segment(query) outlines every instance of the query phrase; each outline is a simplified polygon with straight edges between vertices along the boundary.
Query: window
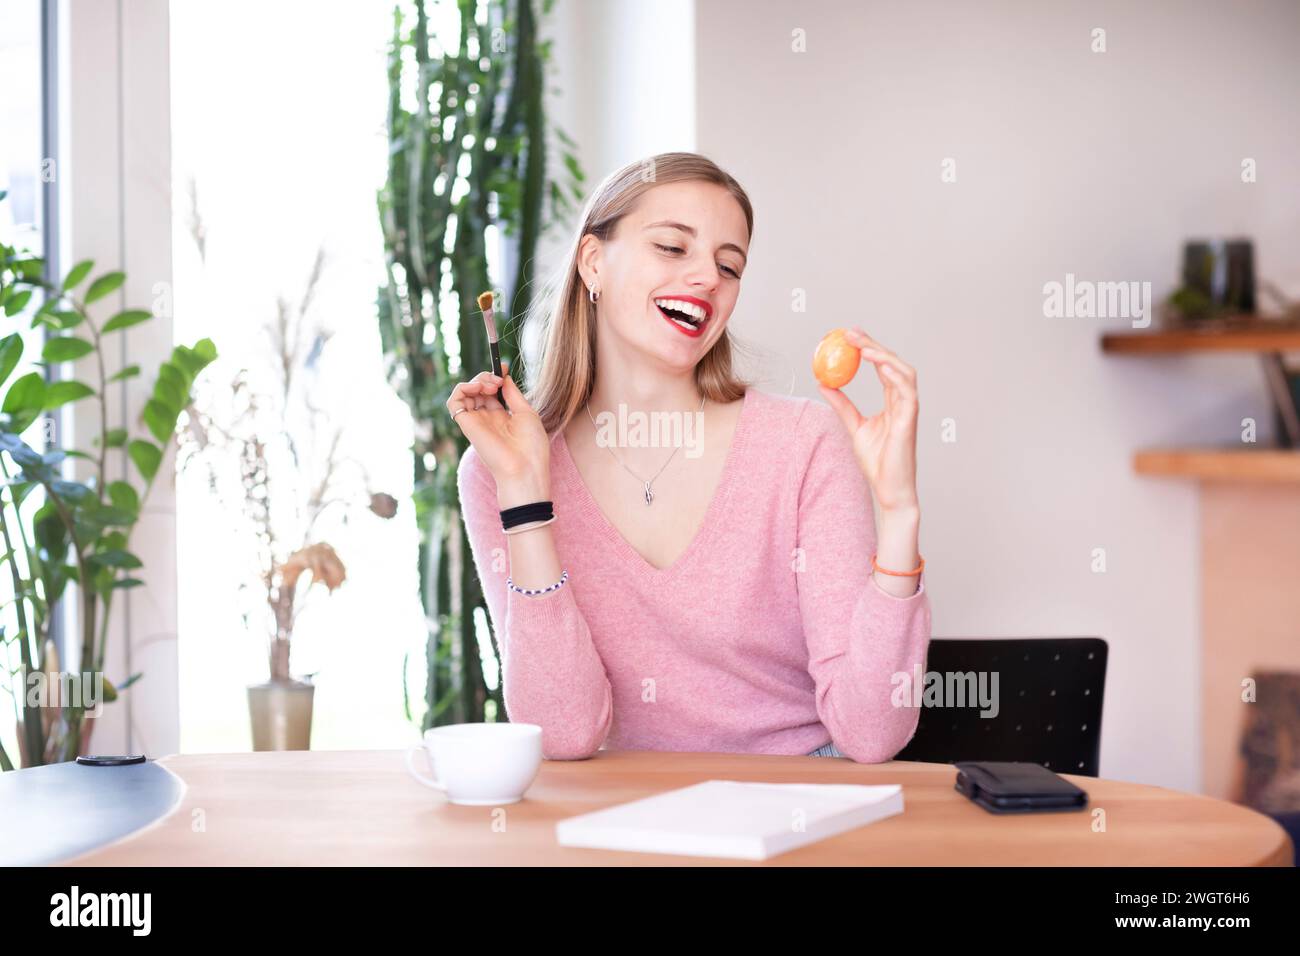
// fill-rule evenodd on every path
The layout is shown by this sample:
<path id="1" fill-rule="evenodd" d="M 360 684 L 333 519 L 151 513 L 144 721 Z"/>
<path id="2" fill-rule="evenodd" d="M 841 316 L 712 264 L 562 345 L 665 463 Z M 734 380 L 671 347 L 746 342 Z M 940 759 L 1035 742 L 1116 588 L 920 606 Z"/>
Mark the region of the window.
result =
<path id="1" fill-rule="evenodd" d="M 54 2 L 0 3 L 0 107 L 0 192 L 7 193 L 0 205 L 0 238 L 9 245 L 44 257 L 48 276 L 57 271 L 57 191 L 55 187 L 55 94 L 49 78 L 55 75 Z M 9 381 L 34 370 L 44 336 L 40 328 L 31 329 L 30 316 L 42 301 L 37 294 L 20 314 L 4 318 L 0 335 L 22 334 L 25 354 Z M 16 645 L 0 645 L 0 663 L 11 678 L 10 689 L 21 695 L 22 684 L 14 670 L 20 657 Z M 9 582 L 0 580 L 0 599 L 5 605 L 0 620 L 7 635 L 15 635 L 17 624 Z M 38 421 L 23 436 L 36 449 L 57 438 L 48 427 L 58 423 Z M 0 741 L 12 759 L 17 759 L 16 722 L 6 718 L 0 719 Z M 49 629 L 63 660 L 68 660 L 63 644 L 64 618 L 56 614 Z M 40 504 L 39 491 L 23 505 L 25 515 Z M 17 702 L 5 699 L 4 706 Z"/>
<path id="2" fill-rule="evenodd" d="M 318 361 L 301 357 L 301 374 L 317 376 L 313 394 L 331 426 L 340 426 L 355 490 L 360 462 L 368 488 L 397 498 L 397 515 L 389 521 L 357 508 L 344 525 L 340 509 L 324 510 L 313 538 L 330 543 L 348 570 L 345 586 L 329 596 L 318 586 L 301 596 L 290 659 L 294 676 L 316 673 L 312 749 L 399 747 L 416 736 L 403 711 L 403 658 L 409 652 L 416 713 L 424 665 L 424 623 L 418 595 L 418 538 L 411 509 L 411 417 L 385 380 L 374 302 L 385 272 L 375 195 L 386 177 L 386 54 L 393 18 L 385 5 L 358 4 L 345 15 L 320 15 L 317 5 L 299 0 L 270 5 L 242 2 L 171 5 L 174 333 L 178 343 L 211 336 L 221 354 L 208 379 L 229 398 L 231 383 L 243 368 L 264 380 L 273 376 L 277 344 L 268 330 L 283 306 L 296 314 L 320 249 L 325 256 L 309 312 L 313 322 L 334 332 Z M 215 501 L 205 471 L 184 468 L 177 483 L 181 751 L 219 752 L 251 749 L 246 687 L 268 680 L 266 599 L 256 580 L 257 547 L 229 500 Z M 300 448 L 310 444 L 301 418 L 293 427 Z"/>

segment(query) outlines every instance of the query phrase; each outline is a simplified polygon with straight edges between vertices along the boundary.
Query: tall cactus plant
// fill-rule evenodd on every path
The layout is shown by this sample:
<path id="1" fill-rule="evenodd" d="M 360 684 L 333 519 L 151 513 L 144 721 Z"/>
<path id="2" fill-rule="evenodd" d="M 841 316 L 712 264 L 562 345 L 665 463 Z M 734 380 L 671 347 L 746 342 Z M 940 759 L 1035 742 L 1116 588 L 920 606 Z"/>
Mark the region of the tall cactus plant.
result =
<path id="1" fill-rule="evenodd" d="M 544 120 L 544 79 L 550 43 L 538 40 L 534 0 L 466 0 L 430 6 L 455 26 L 449 30 L 431 24 L 425 0 L 417 0 L 394 10 L 394 34 L 389 56 L 389 172 L 378 203 L 386 250 L 387 281 L 378 298 L 378 319 L 391 383 L 410 408 L 414 422 L 414 505 L 420 532 L 420 585 L 427 629 L 424 728 L 444 723 L 506 719 L 500 682 L 485 679 L 473 612 L 484 604 L 459 513 L 455 471 L 468 443 L 446 413 L 445 403 L 455 385 L 486 367 L 488 345 L 475 297 L 489 288 L 496 291 L 502 357 L 519 378 L 517 322 L 530 305 L 536 245 L 549 224 L 565 217 L 582 194 L 583 175 L 567 135 Z M 554 132 L 563 161 L 564 181 L 553 180 L 547 172 L 548 132 Z M 491 262 L 513 263 L 510 275 L 491 274 L 489 251 L 494 240 L 506 247 Z M 501 660 L 494 636 L 488 657 Z M 542 16 L 551 11 L 551 0 L 543 0 Z M 414 719 L 407 694 L 407 718 Z"/>

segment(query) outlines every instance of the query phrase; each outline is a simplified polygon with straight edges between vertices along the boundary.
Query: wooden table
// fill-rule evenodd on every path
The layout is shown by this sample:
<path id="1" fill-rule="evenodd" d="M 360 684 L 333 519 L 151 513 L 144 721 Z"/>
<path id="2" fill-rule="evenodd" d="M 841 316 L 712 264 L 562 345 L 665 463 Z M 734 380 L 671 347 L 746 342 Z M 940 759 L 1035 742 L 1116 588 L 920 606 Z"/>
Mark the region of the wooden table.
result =
<path id="1" fill-rule="evenodd" d="M 585 761 L 546 761 L 523 802 L 498 808 L 457 806 L 407 776 L 402 751 L 296 752 L 169 756 L 158 761 L 188 784 L 177 809 L 141 832 L 70 861 L 74 865 L 674 865 L 920 865 L 1219 866 L 1292 865 L 1294 848 L 1284 830 L 1272 819 L 1238 805 L 1158 787 L 1064 775 L 1090 793 L 1088 810 L 1064 813 L 995 816 L 954 791 L 955 769 L 948 765 L 907 762 L 861 765 L 847 759 L 695 753 L 604 751 Z M 563 818 L 714 778 L 775 782 L 903 784 L 905 813 L 760 863 L 559 847 L 553 825 Z M 1097 810 L 1104 810 L 1105 832 L 1096 830 Z"/>

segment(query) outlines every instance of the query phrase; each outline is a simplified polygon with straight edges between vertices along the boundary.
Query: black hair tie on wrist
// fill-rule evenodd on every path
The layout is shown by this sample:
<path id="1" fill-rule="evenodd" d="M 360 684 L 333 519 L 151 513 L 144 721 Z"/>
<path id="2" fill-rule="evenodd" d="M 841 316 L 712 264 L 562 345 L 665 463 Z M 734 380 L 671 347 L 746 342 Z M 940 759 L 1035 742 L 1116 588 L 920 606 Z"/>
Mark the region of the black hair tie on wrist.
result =
<path id="1" fill-rule="evenodd" d="M 548 500 L 526 504 L 502 510 L 500 514 L 504 531 L 519 525 L 541 520 L 550 520 L 553 516 L 553 502 Z"/>

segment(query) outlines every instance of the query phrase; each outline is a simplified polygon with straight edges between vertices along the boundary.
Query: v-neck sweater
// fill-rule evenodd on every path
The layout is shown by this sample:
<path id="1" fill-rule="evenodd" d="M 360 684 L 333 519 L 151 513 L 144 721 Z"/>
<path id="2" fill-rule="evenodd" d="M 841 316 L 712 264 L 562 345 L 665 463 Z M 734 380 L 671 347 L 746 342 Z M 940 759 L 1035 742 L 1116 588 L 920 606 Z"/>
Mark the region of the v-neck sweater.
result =
<path id="1" fill-rule="evenodd" d="M 577 469 L 561 429 L 550 437 L 551 498 L 556 518 L 549 526 L 567 581 L 555 590 L 530 596 L 508 589 L 509 547 L 501 522 L 495 480 L 472 445 L 462 458 L 457 476 L 463 519 L 499 649 L 508 719 L 540 725 L 547 759 L 583 759 L 603 748 L 799 755 L 831 742 L 856 762 L 873 763 L 891 759 L 913 735 L 920 713 L 897 688 L 923 670 L 931 629 L 931 608 L 922 573 L 915 593 L 902 599 L 881 589 L 871 573 L 876 537 L 870 489 L 845 428 L 828 404 L 749 389 L 745 396 L 717 488 L 694 538 L 676 562 L 661 570 L 644 559 L 605 517 Z M 671 501 L 656 499 L 649 507 L 671 508 Z M 641 492 L 629 475 L 629 494 Z"/>

